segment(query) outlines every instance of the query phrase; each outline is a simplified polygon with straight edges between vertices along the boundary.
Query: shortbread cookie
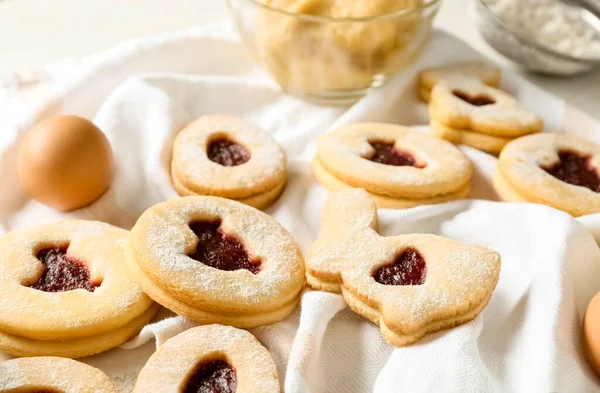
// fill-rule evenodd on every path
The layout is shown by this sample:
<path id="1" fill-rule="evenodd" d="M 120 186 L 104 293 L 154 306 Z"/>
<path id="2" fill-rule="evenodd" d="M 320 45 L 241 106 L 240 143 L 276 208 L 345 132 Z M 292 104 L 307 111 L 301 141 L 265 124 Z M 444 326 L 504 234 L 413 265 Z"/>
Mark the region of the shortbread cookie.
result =
<path id="1" fill-rule="evenodd" d="M 462 62 L 447 64 L 422 70 L 419 74 L 419 85 L 426 88 L 431 89 L 439 82 L 455 79 L 474 78 L 489 86 L 498 87 L 501 80 L 501 73 L 500 69 L 488 63 L 477 61 L 470 61 L 466 62 Z"/>
<path id="2" fill-rule="evenodd" d="M 56 357 L 34 357 L 8 360 L 0 363 L 0 392 L 11 393 L 118 393 L 117 389 L 106 375 L 100 370 L 88 365 L 74 360 Z"/>
<path id="3" fill-rule="evenodd" d="M 304 264 L 300 249 L 288 232 L 269 216 L 251 207 L 224 198 L 196 196 L 180 198 L 155 205 L 142 214 L 131 232 L 127 263 L 133 276 L 148 295 L 163 306 L 200 323 L 219 323 L 241 327 L 253 327 L 277 322 L 294 310 L 297 305 L 304 282 Z"/>
<path id="4" fill-rule="evenodd" d="M 474 132 L 467 130 L 455 129 L 448 127 L 441 123 L 433 119 L 430 123 L 430 130 L 433 135 L 447 140 L 455 144 L 463 144 L 484 151 L 491 153 L 498 154 L 507 143 L 514 139 L 495 136 Z"/>
<path id="5" fill-rule="evenodd" d="M 471 190 L 470 184 L 467 184 L 464 188 L 453 193 L 427 198 L 417 199 L 397 198 L 370 193 L 369 194 L 374 200 L 378 208 L 397 209 L 406 209 L 424 205 L 436 204 L 443 203 L 466 198 Z M 339 191 L 354 188 L 338 179 L 330 173 L 320 164 L 318 160 L 313 160 L 312 166 L 314 175 L 319 182 L 330 191 Z"/>
<path id="6" fill-rule="evenodd" d="M 500 155 L 498 163 L 498 169 L 507 186 L 498 190 L 501 195 L 506 193 L 505 188 L 509 189 L 531 202 L 545 204 L 576 216 L 600 212 L 600 177 L 597 169 L 600 165 L 600 144 L 563 134 L 544 133 L 517 139 L 506 146 Z"/>
<path id="7" fill-rule="evenodd" d="M 374 194 L 392 197 L 412 199 L 430 198 L 458 192 L 466 187 L 472 175 L 472 164 L 464 154 L 449 142 L 421 132 L 397 125 L 377 123 L 363 123 L 346 126 L 324 135 L 318 141 L 316 158 L 321 166 L 338 179 L 353 187 L 363 188 Z"/>
<path id="8" fill-rule="evenodd" d="M 427 103 L 430 101 L 431 97 L 431 89 L 426 88 L 422 86 L 419 86 L 418 88 L 418 92 L 420 100 L 426 103 Z"/>
<path id="9" fill-rule="evenodd" d="M 276 367 L 270 354 L 251 333 L 228 326 L 216 325 L 207 325 L 190 329 L 170 339 L 158 348 L 140 372 L 133 393 L 159 392 L 164 393 L 194 393 L 198 392 L 215 393 L 280 393 L 280 388 Z"/>
<path id="10" fill-rule="evenodd" d="M 508 94 L 484 84 L 477 80 L 471 79 L 463 79 L 441 82 L 435 85 L 429 106 L 430 118 L 439 122 L 451 128 L 466 130 L 502 137 L 517 137 L 542 131 L 543 125 L 542 119 L 519 104 L 517 100 Z"/>
<path id="11" fill-rule="evenodd" d="M 494 188 L 500 199 L 506 202 L 512 202 L 525 203 L 529 202 L 524 196 L 520 194 L 509 185 L 504 178 L 500 171 L 498 167 L 495 168 L 492 179 Z"/>
<path id="12" fill-rule="evenodd" d="M 420 97 L 425 102 L 429 102 L 431 95 L 432 88 L 441 81 L 456 79 L 470 78 L 474 78 L 489 86 L 496 87 L 500 86 L 501 77 L 501 73 L 500 69 L 484 62 L 473 61 L 469 62 L 462 62 L 443 65 L 422 70 L 419 74 L 418 82 Z"/>
<path id="13" fill-rule="evenodd" d="M 265 192 L 248 197 L 249 198 L 233 199 L 236 201 L 253 207 L 259 209 L 265 209 L 276 201 L 284 190 L 286 183 L 282 182 L 274 188 Z M 174 187 L 180 196 L 196 196 L 197 194 L 181 185 L 176 177 L 172 177 Z"/>
<path id="14" fill-rule="evenodd" d="M 258 208 L 266 207 L 279 197 L 285 184 L 286 176 L 286 157 L 283 149 L 267 132 L 256 126 L 230 116 L 220 115 L 206 115 L 196 120 L 178 134 L 173 145 L 173 156 L 171 164 L 171 174 L 174 186 L 178 193 L 183 196 L 194 195 L 212 195 L 236 200 Z"/>
<path id="15" fill-rule="evenodd" d="M 130 278 L 123 263 L 128 232 L 104 223 L 80 220 L 70 220 L 8 233 L 0 238 L 0 297 L 3 301 L 0 310 L 0 350 L 19 356 L 49 356 L 82 357 L 105 351 L 121 344 L 137 334 L 142 327 L 152 319 L 158 308 Z"/>
<path id="16" fill-rule="evenodd" d="M 380 237 L 377 232 L 377 211 L 375 203 L 364 190 L 355 189 L 331 194 L 323 208 L 321 232 L 318 239 L 310 248 L 307 254 L 307 277 L 309 285 L 314 289 L 341 293 L 352 310 L 378 324 L 385 339 L 392 345 L 401 346 L 416 342 L 427 334 L 468 322 L 477 316 L 488 303 L 499 277 L 500 267 L 500 257 L 498 253 L 482 247 L 464 244 L 438 236 L 423 234 L 414 234 L 391 237 Z"/>

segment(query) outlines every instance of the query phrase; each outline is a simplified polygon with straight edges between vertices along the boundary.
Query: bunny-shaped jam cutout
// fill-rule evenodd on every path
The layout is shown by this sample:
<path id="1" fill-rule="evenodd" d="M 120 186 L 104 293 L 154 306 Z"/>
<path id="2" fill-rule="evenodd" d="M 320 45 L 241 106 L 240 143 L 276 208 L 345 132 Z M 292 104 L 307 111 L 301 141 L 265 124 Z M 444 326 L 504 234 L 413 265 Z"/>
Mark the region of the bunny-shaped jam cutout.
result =
<path id="1" fill-rule="evenodd" d="M 377 212 L 376 205 L 366 191 L 359 188 L 330 194 L 322 214 L 322 226 L 320 236 L 308 251 L 306 262 L 308 284 L 314 289 L 337 293 L 341 293 L 352 310 L 379 325 L 384 339 L 394 346 L 404 346 L 418 341 L 427 334 L 456 326 L 474 319 L 488 303 L 499 277 L 500 267 L 500 255 L 496 252 L 479 246 L 462 244 L 442 237 L 425 234 L 417 234 L 383 237 L 377 233 Z"/>
<path id="2" fill-rule="evenodd" d="M 458 78 L 437 83 L 432 91 L 429 111 L 431 119 L 453 129 L 480 133 L 500 137 L 509 137 L 513 138 L 539 132 L 544 128 L 542 119 L 522 106 L 515 98 L 500 90 L 486 85 L 476 78 Z"/>
<path id="3" fill-rule="evenodd" d="M 271 324 L 282 320 L 295 309 L 299 302 L 305 281 L 304 261 L 299 246 L 288 232 L 274 218 L 244 204 L 227 199 L 207 196 L 190 196 L 166 201 L 151 207 L 142 214 L 131 231 L 126 261 L 132 276 L 149 296 L 168 309 L 202 324 L 217 323 L 244 328 L 248 328 Z"/>

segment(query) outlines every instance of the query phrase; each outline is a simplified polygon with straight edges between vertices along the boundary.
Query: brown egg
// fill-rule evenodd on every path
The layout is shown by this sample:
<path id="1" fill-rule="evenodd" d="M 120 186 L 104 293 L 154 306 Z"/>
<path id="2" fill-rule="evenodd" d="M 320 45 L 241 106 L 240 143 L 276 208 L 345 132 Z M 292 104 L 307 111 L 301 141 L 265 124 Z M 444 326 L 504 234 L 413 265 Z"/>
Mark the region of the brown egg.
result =
<path id="1" fill-rule="evenodd" d="M 584 317 L 582 333 L 582 339 L 584 350 L 588 359 L 588 361 L 599 376 L 600 374 L 600 292 L 595 295 L 588 306 Z"/>
<path id="2" fill-rule="evenodd" d="M 59 210 L 68 211 L 87 205 L 101 196 L 110 184 L 113 171 L 113 157 L 109 142 L 101 131 L 91 121 L 75 116 L 55 116 L 46 119 L 35 125 L 25 136 L 19 148 L 18 161 L 18 172 L 22 185 L 32 198 Z"/>

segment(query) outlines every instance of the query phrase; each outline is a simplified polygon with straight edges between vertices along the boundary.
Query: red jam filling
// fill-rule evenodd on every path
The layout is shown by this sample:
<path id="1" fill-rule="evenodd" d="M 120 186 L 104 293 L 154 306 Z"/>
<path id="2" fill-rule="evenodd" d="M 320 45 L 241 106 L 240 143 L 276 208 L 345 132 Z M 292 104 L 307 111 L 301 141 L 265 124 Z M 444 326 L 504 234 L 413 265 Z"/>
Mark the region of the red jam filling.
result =
<path id="1" fill-rule="evenodd" d="M 424 259 L 416 249 L 409 248 L 405 251 L 390 264 L 381 267 L 374 273 L 373 278 L 379 283 L 385 285 L 420 285 L 424 284 L 426 276 L 426 264 Z"/>
<path id="2" fill-rule="evenodd" d="M 212 161 L 221 165 L 229 167 L 241 165 L 247 162 L 250 158 L 250 151 L 245 147 L 226 138 L 220 138 L 214 140 L 209 144 L 207 152 L 208 158 Z"/>
<path id="3" fill-rule="evenodd" d="M 382 142 L 368 142 L 375 149 L 375 154 L 370 159 L 371 161 L 385 165 L 398 166 L 411 166 L 419 168 L 423 168 L 424 166 L 417 163 L 416 158 L 411 154 L 405 151 L 400 150 L 395 147 L 394 143 Z"/>
<path id="4" fill-rule="evenodd" d="M 46 389 L 41 390 L 37 389 L 39 390 L 34 390 L 28 393 L 58 393 L 58 392 L 54 390 L 50 390 Z M 27 393 L 26 391 L 25 393 Z"/>
<path id="5" fill-rule="evenodd" d="M 255 274 L 259 272 L 261 268 L 260 260 L 252 259 L 244 244 L 234 237 L 221 231 L 221 221 L 206 222 L 208 221 L 192 222 L 189 227 L 196 235 L 199 239 L 196 250 L 187 256 L 204 264 L 220 270 L 231 271 L 245 269 Z"/>
<path id="6" fill-rule="evenodd" d="M 182 393 L 235 393 L 237 388 L 237 379 L 235 371 L 227 362 L 220 360 L 216 360 L 199 364 L 188 381 Z"/>
<path id="7" fill-rule="evenodd" d="M 472 96 L 468 95 L 468 94 L 458 90 L 453 90 L 453 95 L 466 102 L 472 105 L 477 107 L 495 104 L 495 100 L 489 97 L 484 95 Z"/>
<path id="8" fill-rule="evenodd" d="M 573 152 L 567 151 L 560 151 L 558 154 L 560 161 L 550 167 L 542 168 L 549 174 L 562 181 L 572 185 L 585 187 L 595 192 L 600 192 L 600 178 L 596 169 L 591 164 L 592 156 L 583 156 Z"/>
<path id="9" fill-rule="evenodd" d="M 45 268 L 43 274 L 37 282 L 29 287 L 46 292 L 61 292 L 79 289 L 84 289 L 92 293 L 100 285 L 91 281 L 89 271 L 86 265 L 80 261 L 67 255 L 67 247 L 54 247 L 40 250 L 36 256 L 39 261 L 43 264 Z"/>

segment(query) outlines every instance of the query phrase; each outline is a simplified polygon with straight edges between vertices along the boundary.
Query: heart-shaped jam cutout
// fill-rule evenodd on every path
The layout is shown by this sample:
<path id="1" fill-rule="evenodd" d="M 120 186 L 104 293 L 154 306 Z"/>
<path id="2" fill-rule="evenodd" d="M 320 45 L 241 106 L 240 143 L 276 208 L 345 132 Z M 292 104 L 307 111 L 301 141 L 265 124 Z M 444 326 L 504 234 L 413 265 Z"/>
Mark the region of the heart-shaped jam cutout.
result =
<path id="1" fill-rule="evenodd" d="M 204 264 L 220 270 L 231 271 L 245 269 L 255 274 L 259 272 L 261 268 L 260 260 L 253 259 L 244 245 L 235 237 L 223 232 L 221 228 L 221 221 L 199 221 L 190 224 L 190 229 L 195 233 L 199 240 L 195 251 L 188 255 L 191 258 Z"/>
<path id="2" fill-rule="evenodd" d="M 79 289 L 84 289 L 92 293 L 100 285 L 91 281 L 89 271 L 86 265 L 80 261 L 67 255 L 67 247 L 56 247 L 52 248 L 43 249 L 37 253 L 36 257 L 45 267 L 44 271 L 39 280 L 29 287 L 46 292 L 61 292 Z"/>
<path id="3" fill-rule="evenodd" d="M 466 102 L 472 105 L 477 107 L 495 104 L 495 100 L 485 95 L 470 96 L 470 95 L 466 93 L 459 90 L 452 91 L 453 95 Z"/>
<path id="4" fill-rule="evenodd" d="M 227 362 L 220 360 L 213 360 L 215 361 L 204 362 L 198 365 L 191 376 L 186 385 L 183 393 L 235 393 L 237 388 L 237 379 L 235 371 Z"/>
<path id="5" fill-rule="evenodd" d="M 423 168 L 425 166 L 418 163 L 414 155 L 408 152 L 396 148 L 393 143 L 378 141 L 374 142 L 368 141 L 375 151 L 374 155 L 370 159 L 371 161 L 385 165 L 398 166 L 411 166 L 419 168 Z"/>
<path id="6" fill-rule="evenodd" d="M 549 174 L 562 181 L 572 185 L 585 187 L 595 192 L 600 192 L 600 179 L 597 170 L 593 166 L 591 162 L 592 157 L 581 155 L 577 153 L 569 151 L 559 151 L 558 154 L 560 161 L 549 167 L 542 168 Z"/>
<path id="7" fill-rule="evenodd" d="M 225 138 L 219 138 L 210 142 L 207 152 L 207 155 L 210 160 L 223 166 L 229 167 L 241 165 L 247 162 L 251 158 L 250 151 L 242 145 Z"/>
<path id="8" fill-rule="evenodd" d="M 385 285 L 420 285 L 424 284 L 426 277 L 426 264 L 424 258 L 416 249 L 410 248 L 406 250 L 390 264 L 382 266 L 374 273 L 373 277 L 376 282 Z"/>

